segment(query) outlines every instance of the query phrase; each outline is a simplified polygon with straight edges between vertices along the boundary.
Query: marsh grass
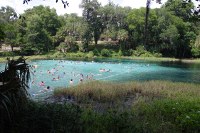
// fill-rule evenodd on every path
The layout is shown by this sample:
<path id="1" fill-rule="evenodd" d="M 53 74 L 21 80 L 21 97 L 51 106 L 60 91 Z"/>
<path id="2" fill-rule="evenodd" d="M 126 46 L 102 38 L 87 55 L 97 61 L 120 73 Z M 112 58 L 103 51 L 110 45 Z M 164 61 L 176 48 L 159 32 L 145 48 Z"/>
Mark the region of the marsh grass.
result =
<path id="1" fill-rule="evenodd" d="M 84 119 L 88 132 L 97 131 L 102 132 L 100 131 L 111 132 L 109 127 L 113 127 L 112 131 L 115 132 L 157 132 L 155 133 L 164 132 L 200 132 L 200 85 L 198 84 L 182 83 L 178 82 L 160 81 L 136 82 L 122 83 L 114 83 L 94 81 L 95 82 L 91 82 L 68 88 L 58 89 L 54 92 L 55 97 L 73 96 L 78 105 L 82 106 L 85 111 L 82 115 L 82 119 Z M 96 111 L 95 104 L 100 104 L 102 103 L 106 104 L 114 103 L 119 106 L 112 106 L 112 109 L 103 110 L 103 112 Z M 121 108 L 124 108 L 128 101 L 132 105 L 125 109 L 121 110 Z M 90 112 L 87 111 L 88 107 L 86 104 L 90 104 Z M 89 126 L 90 124 L 95 126 L 91 127 Z M 119 129 L 114 127 L 121 127 Z M 94 108 L 91 108 L 92 105 Z"/>
<path id="2" fill-rule="evenodd" d="M 194 99 L 198 99 L 200 96 L 200 85 L 196 84 L 182 83 L 175 83 L 167 81 L 158 81 L 140 82 L 118 83 L 101 82 L 97 81 L 93 81 L 93 82 L 84 83 L 79 85 L 68 88 L 64 88 L 56 89 L 54 92 L 54 96 L 67 96 L 69 95 L 74 97 L 76 101 L 83 102 L 87 102 L 93 100 L 93 101 L 106 102 L 118 101 L 129 97 L 134 96 L 135 100 L 139 99 L 139 97 L 141 97 L 149 99 L 159 99 L 166 98 L 175 99 L 179 98 L 179 99 L 183 98 Z"/>

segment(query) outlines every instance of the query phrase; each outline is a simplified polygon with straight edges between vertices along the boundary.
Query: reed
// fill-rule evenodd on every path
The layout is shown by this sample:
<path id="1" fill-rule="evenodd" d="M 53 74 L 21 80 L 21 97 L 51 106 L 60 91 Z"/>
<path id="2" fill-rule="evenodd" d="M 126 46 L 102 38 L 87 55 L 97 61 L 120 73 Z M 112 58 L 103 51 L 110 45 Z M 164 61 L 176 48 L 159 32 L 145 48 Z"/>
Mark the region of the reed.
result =
<path id="1" fill-rule="evenodd" d="M 136 101 L 140 98 L 138 97 L 143 97 L 149 99 L 153 99 L 158 98 L 156 99 L 167 98 L 173 99 L 182 98 L 189 98 L 191 99 L 200 97 L 200 85 L 198 84 L 182 83 L 175 83 L 167 81 L 156 81 L 140 82 L 118 83 L 112 83 L 104 82 L 94 81 L 93 82 L 83 83 L 73 87 L 56 89 L 54 92 L 54 96 L 58 97 L 61 96 L 72 96 L 76 98 L 74 99 L 80 102 L 87 102 L 92 100 L 101 102 L 112 101 L 118 101 L 128 97 L 134 96 Z"/>

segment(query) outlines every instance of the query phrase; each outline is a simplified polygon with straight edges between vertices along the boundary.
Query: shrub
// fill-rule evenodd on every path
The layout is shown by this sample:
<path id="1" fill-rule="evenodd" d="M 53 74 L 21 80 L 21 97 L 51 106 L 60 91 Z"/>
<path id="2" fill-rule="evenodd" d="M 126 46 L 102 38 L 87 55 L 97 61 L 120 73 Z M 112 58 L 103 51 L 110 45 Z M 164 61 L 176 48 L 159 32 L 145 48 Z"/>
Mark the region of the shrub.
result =
<path id="1" fill-rule="evenodd" d="M 99 56 L 100 54 L 99 50 L 95 48 L 93 51 L 93 53 L 95 56 Z"/>
<path id="2" fill-rule="evenodd" d="M 94 56 L 94 55 L 93 51 L 89 51 L 89 53 L 85 56 L 89 58 L 95 57 Z"/>
<path id="3" fill-rule="evenodd" d="M 53 55 L 53 57 L 57 58 L 58 57 L 66 57 L 66 54 L 59 52 L 55 52 Z"/>
<path id="4" fill-rule="evenodd" d="M 67 53 L 67 57 L 73 57 L 71 58 L 75 57 L 76 58 L 77 57 L 81 57 L 82 58 L 86 57 L 86 54 L 82 52 L 78 52 L 76 53 Z"/>
<path id="5" fill-rule="evenodd" d="M 137 49 L 132 51 L 132 56 L 143 57 L 162 57 L 162 54 L 158 53 L 152 53 L 148 51 L 143 47 L 145 46 L 141 46 L 141 45 L 135 48 Z"/>
<path id="6" fill-rule="evenodd" d="M 200 48 L 194 47 L 192 47 L 191 52 L 192 52 L 192 56 L 195 57 L 200 57 Z"/>
<path id="7" fill-rule="evenodd" d="M 153 56 L 156 57 L 162 57 L 162 54 L 160 53 L 153 53 Z"/>
<path id="8" fill-rule="evenodd" d="M 18 55 L 16 53 L 12 52 L 0 52 L 0 56 L 5 57 L 14 56 Z"/>
<path id="9" fill-rule="evenodd" d="M 111 52 L 107 49 L 102 49 L 101 51 L 101 55 L 105 57 L 110 57 L 111 56 Z"/>
<path id="10" fill-rule="evenodd" d="M 59 46 L 57 48 L 58 50 L 64 53 L 65 52 L 77 52 L 79 49 L 79 47 L 75 41 L 76 40 L 72 37 L 68 36 L 65 38 L 65 42 L 61 42 Z"/>

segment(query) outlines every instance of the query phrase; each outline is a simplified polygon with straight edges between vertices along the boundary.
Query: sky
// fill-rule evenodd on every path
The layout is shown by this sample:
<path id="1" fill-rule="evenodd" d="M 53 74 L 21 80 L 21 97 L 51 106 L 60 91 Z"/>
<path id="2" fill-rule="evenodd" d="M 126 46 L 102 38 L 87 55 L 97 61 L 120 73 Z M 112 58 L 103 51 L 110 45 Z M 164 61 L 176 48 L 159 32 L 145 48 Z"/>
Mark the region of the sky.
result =
<path id="1" fill-rule="evenodd" d="M 10 6 L 15 9 L 15 10 L 18 14 L 22 14 L 26 9 L 31 8 L 34 6 L 38 6 L 41 5 L 46 6 L 50 6 L 51 8 L 55 8 L 58 15 L 62 15 L 66 13 L 77 13 L 80 17 L 82 14 L 82 9 L 79 8 L 79 6 L 82 0 L 67 0 L 69 4 L 69 7 L 65 8 L 64 8 L 62 3 L 61 0 L 58 0 L 58 3 L 56 3 L 56 0 L 34 0 L 30 1 L 28 5 L 27 4 L 23 4 L 23 0 L 0 0 L 0 7 L 3 6 Z M 123 7 L 125 6 L 129 6 L 133 8 L 138 8 L 147 6 L 146 5 L 146 0 L 111 0 L 114 4 L 118 4 L 118 5 Z M 158 4 L 154 1 L 153 0 L 151 7 L 152 8 L 159 8 L 161 5 L 162 4 Z M 102 5 L 106 5 L 107 4 L 109 0 L 98 0 Z M 163 0 L 163 3 L 167 1 L 165 0 Z"/>

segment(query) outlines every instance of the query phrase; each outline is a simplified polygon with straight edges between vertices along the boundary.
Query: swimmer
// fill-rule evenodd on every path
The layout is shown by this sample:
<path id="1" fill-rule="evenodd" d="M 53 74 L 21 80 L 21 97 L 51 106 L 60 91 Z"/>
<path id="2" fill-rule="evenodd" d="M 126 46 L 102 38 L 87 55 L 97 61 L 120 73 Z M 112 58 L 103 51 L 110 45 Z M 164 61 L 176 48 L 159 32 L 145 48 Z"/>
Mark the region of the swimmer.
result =
<path id="1" fill-rule="evenodd" d="M 39 85 L 42 86 L 46 85 L 45 84 L 42 80 Z"/>
<path id="2" fill-rule="evenodd" d="M 70 85 L 74 84 L 73 83 L 73 79 L 70 80 Z"/>
<path id="3" fill-rule="evenodd" d="M 51 73 L 49 69 L 47 72 L 49 75 Z"/>
<path id="4" fill-rule="evenodd" d="M 33 68 L 37 68 L 39 66 L 37 65 L 33 65 Z"/>
<path id="5" fill-rule="evenodd" d="M 109 69 L 105 72 L 110 72 L 112 70 Z"/>
<path id="6" fill-rule="evenodd" d="M 83 78 L 80 78 L 79 82 L 82 83 L 83 82 Z"/>
<path id="7" fill-rule="evenodd" d="M 105 69 L 100 68 L 99 71 L 100 72 L 105 72 Z"/>
<path id="8" fill-rule="evenodd" d="M 48 87 L 44 88 L 44 91 L 46 91 L 50 90 L 50 86 L 46 86 Z"/>
<path id="9" fill-rule="evenodd" d="M 52 81 L 55 81 L 59 79 L 53 78 Z"/>
<path id="10" fill-rule="evenodd" d="M 50 86 L 48 86 L 42 90 L 38 91 L 41 93 L 42 93 L 46 92 L 50 90 Z"/>

